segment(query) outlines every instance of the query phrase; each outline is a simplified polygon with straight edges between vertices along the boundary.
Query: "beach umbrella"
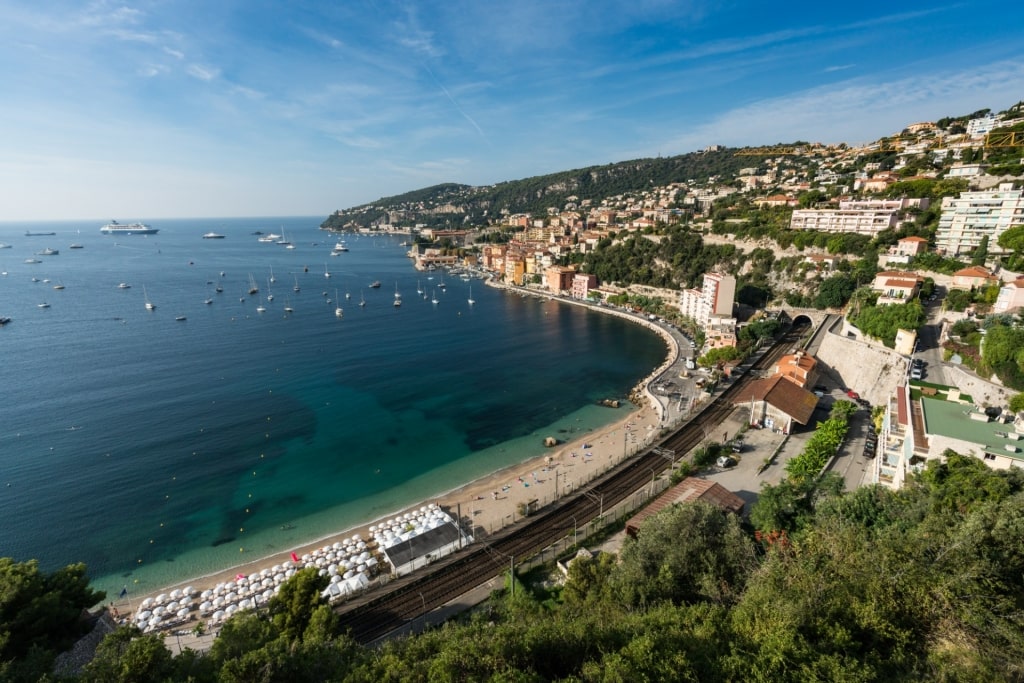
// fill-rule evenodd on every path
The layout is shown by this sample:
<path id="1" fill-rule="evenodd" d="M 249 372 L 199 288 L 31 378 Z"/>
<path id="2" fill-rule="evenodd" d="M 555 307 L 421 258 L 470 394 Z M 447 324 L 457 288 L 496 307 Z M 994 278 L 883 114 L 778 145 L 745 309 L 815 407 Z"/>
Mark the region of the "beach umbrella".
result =
<path id="1" fill-rule="evenodd" d="M 225 603 L 225 599 L 221 596 L 217 596 L 212 602 L 213 608 L 221 608 Z"/>
<path id="2" fill-rule="evenodd" d="M 179 606 L 178 600 L 173 600 L 166 605 L 166 612 L 174 612 Z"/>
<path id="3" fill-rule="evenodd" d="M 233 591 L 227 593 L 224 597 L 224 601 L 227 603 L 231 603 L 237 600 L 238 594 Z"/>
<path id="4" fill-rule="evenodd" d="M 334 543 L 333 542 L 332 548 L 336 550 L 341 548 L 343 544 L 339 541 Z"/>
<path id="5" fill-rule="evenodd" d="M 285 573 L 285 575 L 286 579 L 291 577 L 292 576 L 296 573 L 296 569 L 288 569 Z"/>
<path id="6" fill-rule="evenodd" d="M 159 605 L 158 606 L 154 608 L 152 612 L 154 616 L 159 616 L 163 614 L 166 610 L 165 606 Z"/>
<path id="7" fill-rule="evenodd" d="M 355 573 L 355 571 L 351 570 L 349 570 L 344 573 L 343 578 L 347 580 L 351 578 Z"/>
<path id="8" fill-rule="evenodd" d="M 190 611 L 189 608 L 185 607 L 178 610 L 177 615 L 178 619 L 186 619 Z"/>
<path id="9" fill-rule="evenodd" d="M 200 598 L 204 600 L 209 599 L 213 594 L 213 590 L 209 589 L 208 589 L 206 590 L 205 590 L 201 593 Z"/>
<path id="10" fill-rule="evenodd" d="M 224 610 L 218 610 L 213 613 L 211 619 L 215 622 L 219 622 L 225 618 L 226 614 Z"/>
<path id="11" fill-rule="evenodd" d="M 252 609 L 254 605 L 253 601 L 247 597 L 239 603 L 239 609 Z"/>
<path id="12" fill-rule="evenodd" d="M 140 607 L 148 607 L 154 603 L 154 599 L 151 597 L 147 597 L 140 603 Z"/>
<path id="13" fill-rule="evenodd" d="M 136 617 L 136 621 L 148 621 L 153 615 L 151 611 L 147 610 L 143 610 L 138 613 Z"/>
<path id="14" fill-rule="evenodd" d="M 273 596 L 275 591 L 271 590 L 267 590 L 262 594 L 262 598 L 265 600 L 270 600 Z"/>
<path id="15" fill-rule="evenodd" d="M 333 574 L 330 580 L 330 584 L 335 584 L 343 580 L 341 576 L 336 573 L 334 574 Z"/>
<path id="16" fill-rule="evenodd" d="M 337 575 L 338 571 L 338 564 L 335 563 L 330 565 L 327 569 L 328 569 L 328 573 L 332 575 Z"/>
<path id="17" fill-rule="evenodd" d="M 237 605 L 233 604 L 229 604 L 225 609 L 225 615 L 230 616 L 233 614 L 239 609 Z"/>
<path id="18" fill-rule="evenodd" d="M 318 571 L 318 575 L 320 576 L 323 576 L 328 574 L 328 572 L 326 569 L 322 568 Z"/>
<path id="19" fill-rule="evenodd" d="M 366 564 L 368 567 L 372 567 L 377 565 L 379 563 L 377 559 L 373 557 L 371 557 L 366 560 Z"/>
<path id="20" fill-rule="evenodd" d="M 175 589 L 171 591 L 169 596 L 172 600 L 176 600 L 181 597 L 182 593 L 183 592 L 179 589 Z"/>
<path id="21" fill-rule="evenodd" d="M 161 604 L 165 603 L 168 599 L 168 595 L 166 594 L 159 594 L 155 599 L 155 603 Z"/>
<path id="22" fill-rule="evenodd" d="M 361 573 L 366 571 L 367 567 L 368 566 L 364 563 L 365 564 L 359 564 L 357 567 L 357 572 Z"/>
<path id="23" fill-rule="evenodd" d="M 286 577 L 285 577 L 284 573 L 277 573 L 273 578 L 274 582 L 278 584 L 284 582 Z"/>
<path id="24" fill-rule="evenodd" d="M 154 616 L 148 621 L 148 625 L 153 628 L 158 627 L 163 620 L 158 616 Z"/>
<path id="25" fill-rule="evenodd" d="M 188 586 L 183 590 L 183 594 L 190 596 L 195 596 L 200 592 L 193 586 Z"/>
<path id="26" fill-rule="evenodd" d="M 213 606 L 212 602 L 208 601 L 204 601 L 199 605 L 199 609 L 200 613 L 205 614 L 209 613 Z"/>

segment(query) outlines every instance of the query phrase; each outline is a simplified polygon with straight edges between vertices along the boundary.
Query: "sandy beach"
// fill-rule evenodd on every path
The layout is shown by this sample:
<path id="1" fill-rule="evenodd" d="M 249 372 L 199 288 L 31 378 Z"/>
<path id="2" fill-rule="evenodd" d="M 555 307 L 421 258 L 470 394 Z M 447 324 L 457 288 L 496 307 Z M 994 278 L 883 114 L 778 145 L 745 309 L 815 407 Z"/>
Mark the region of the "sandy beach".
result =
<path id="1" fill-rule="evenodd" d="M 146 598 L 190 585 L 201 591 L 234 579 L 238 574 L 249 575 L 279 564 L 292 566 L 292 552 L 299 556 L 358 534 L 370 539 L 369 525 L 407 511 L 415 510 L 425 503 L 436 502 L 454 517 L 460 512 L 464 529 L 479 538 L 496 532 L 520 519 L 520 505 L 532 504 L 542 507 L 582 486 L 655 438 L 659 424 L 659 415 L 650 405 L 639 408 L 627 404 L 628 413 L 619 420 L 603 428 L 582 433 L 578 437 L 548 449 L 539 443 L 537 455 L 519 464 L 505 468 L 432 499 L 366 522 L 362 525 L 320 538 L 282 553 L 267 556 L 147 593 L 119 598 L 115 595 L 107 596 L 120 617 L 126 616 Z"/>

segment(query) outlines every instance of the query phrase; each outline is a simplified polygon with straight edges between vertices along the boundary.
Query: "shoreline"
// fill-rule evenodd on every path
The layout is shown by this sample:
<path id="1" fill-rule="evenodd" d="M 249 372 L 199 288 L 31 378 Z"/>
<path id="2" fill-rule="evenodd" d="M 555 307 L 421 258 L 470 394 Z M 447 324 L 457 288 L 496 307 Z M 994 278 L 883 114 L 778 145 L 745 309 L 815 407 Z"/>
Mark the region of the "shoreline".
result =
<path id="1" fill-rule="evenodd" d="M 544 451 L 544 445 L 538 445 L 539 452 L 519 462 L 457 486 L 430 499 L 424 499 L 400 509 L 303 543 L 288 551 L 275 552 L 142 593 L 129 595 L 125 598 L 108 595 L 104 602 L 116 609 L 121 617 L 131 613 L 145 598 L 190 586 L 203 590 L 234 579 L 240 574 L 247 576 L 278 564 L 292 566 L 291 552 L 299 556 L 358 534 L 367 540 L 370 536 L 369 527 L 385 519 L 416 510 L 427 503 L 436 503 L 456 518 L 460 509 L 462 525 L 475 539 L 492 534 L 520 519 L 518 506 L 537 499 L 543 507 L 578 489 L 649 442 L 658 435 L 657 414 L 649 407 L 638 407 L 629 403 L 632 408 L 628 413 L 600 428 L 581 433 Z"/>
<path id="2" fill-rule="evenodd" d="M 288 551 L 274 552 L 136 595 L 131 593 L 124 598 L 108 595 L 105 600 L 122 617 L 129 613 L 146 598 L 189 586 L 202 590 L 234 579 L 239 573 L 247 576 L 274 565 L 292 565 L 291 553 L 300 556 L 357 534 L 369 539 L 369 527 L 385 519 L 416 509 L 430 502 L 436 503 L 456 518 L 461 510 L 461 524 L 475 539 L 495 533 L 519 520 L 519 506 L 535 503 L 543 508 L 592 480 L 657 438 L 665 417 L 665 408 L 649 388 L 650 383 L 667 369 L 678 358 L 679 346 L 671 334 L 646 320 L 611 309 L 596 309 L 642 325 L 657 333 L 666 344 L 666 359 L 630 389 L 629 413 L 596 429 L 590 429 L 549 448 L 539 444 L 536 452 L 520 461 L 458 485 L 429 499 L 420 500 L 400 509 L 302 543 Z M 519 292 L 534 292 L 487 281 L 487 285 Z M 540 296 L 565 303 L 583 304 L 536 292 Z M 205 620 L 194 614 L 189 623 Z M 641 405 L 641 397 L 648 399 Z"/>

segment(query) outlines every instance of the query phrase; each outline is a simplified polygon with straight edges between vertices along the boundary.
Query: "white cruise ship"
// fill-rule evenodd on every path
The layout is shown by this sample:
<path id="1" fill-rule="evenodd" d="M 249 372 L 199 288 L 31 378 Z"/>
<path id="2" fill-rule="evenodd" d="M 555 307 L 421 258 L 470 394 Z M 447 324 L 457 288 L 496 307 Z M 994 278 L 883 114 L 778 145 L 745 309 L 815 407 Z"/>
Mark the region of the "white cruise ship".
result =
<path id="1" fill-rule="evenodd" d="M 111 234 L 122 234 L 126 235 L 143 234 L 156 234 L 158 230 L 142 223 L 121 224 L 114 220 L 100 229 L 100 233 Z"/>

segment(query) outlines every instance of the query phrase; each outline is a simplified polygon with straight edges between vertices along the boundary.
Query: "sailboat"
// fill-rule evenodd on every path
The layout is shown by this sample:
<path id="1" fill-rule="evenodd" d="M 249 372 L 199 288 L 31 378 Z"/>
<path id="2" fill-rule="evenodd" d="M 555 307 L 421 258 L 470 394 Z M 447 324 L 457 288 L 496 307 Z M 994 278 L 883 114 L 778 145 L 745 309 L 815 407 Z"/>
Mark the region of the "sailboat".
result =
<path id="1" fill-rule="evenodd" d="M 286 301 L 283 311 L 287 314 L 288 314 L 292 313 L 294 309 L 290 306 L 290 302 L 286 299 Z"/>
<path id="2" fill-rule="evenodd" d="M 365 307 L 366 305 L 365 299 L 362 292 L 361 291 L 360 307 Z"/>
<path id="3" fill-rule="evenodd" d="M 469 291 L 469 296 L 467 300 L 468 304 L 471 306 L 475 304 L 475 301 L 472 296 L 472 288 L 470 284 Z"/>
<path id="4" fill-rule="evenodd" d="M 434 290 L 432 294 L 432 297 L 431 302 L 435 305 L 439 303 L 439 301 L 436 296 L 436 290 Z"/>
<path id="5" fill-rule="evenodd" d="M 335 315 L 338 319 L 343 317 L 343 310 L 340 306 L 340 300 L 338 300 L 338 295 L 336 290 L 335 298 L 339 305 L 336 306 L 335 311 Z"/>
<path id="6" fill-rule="evenodd" d="M 262 300 L 262 296 L 260 302 L 260 303 L 256 309 L 257 313 L 264 313 L 266 310 L 265 305 L 264 307 Z"/>
<path id="7" fill-rule="evenodd" d="M 270 267 L 270 272 L 269 283 L 273 283 L 277 281 L 276 280 L 274 276 L 273 271 L 272 264 Z"/>
<path id="8" fill-rule="evenodd" d="M 396 300 L 400 300 L 401 299 L 401 295 L 398 289 L 398 284 L 396 280 L 396 287 L 394 296 Z"/>
<path id="9" fill-rule="evenodd" d="M 271 279 L 268 279 L 268 290 L 267 301 L 271 303 L 274 299 L 274 295 L 270 290 L 270 282 L 273 282 L 273 278 L 269 278 Z"/>
<path id="10" fill-rule="evenodd" d="M 148 295 L 144 284 L 144 290 L 145 306 L 146 310 L 153 311 L 157 307 L 148 299 Z"/>
<path id="11" fill-rule="evenodd" d="M 297 280 L 297 276 L 295 276 L 295 283 L 293 289 L 294 292 L 298 293 L 300 290 L 300 288 Z"/>
<path id="12" fill-rule="evenodd" d="M 417 285 L 417 294 L 421 295 L 421 297 L 424 293 L 420 280 L 418 280 Z"/>
<path id="13" fill-rule="evenodd" d="M 351 295 L 349 291 L 347 289 L 346 293 L 346 297 L 345 295 L 346 300 L 347 300 L 351 299 Z"/>
<path id="14" fill-rule="evenodd" d="M 330 272 L 328 271 L 326 263 L 324 264 L 325 266 L 324 277 L 326 278 L 330 278 L 331 276 Z"/>
<path id="15" fill-rule="evenodd" d="M 250 272 L 249 277 L 249 288 L 248 293 L 251 295 L 258 293 L 259 289 L 254 278 Z"/>
<path id="16" fill-rule="evenodd" d="M 444 284 L 443 270 L 440 278 L 440 282 L 438 286 L 442 291 L 445 291 L 446 287 L 445 282 Z"/>

